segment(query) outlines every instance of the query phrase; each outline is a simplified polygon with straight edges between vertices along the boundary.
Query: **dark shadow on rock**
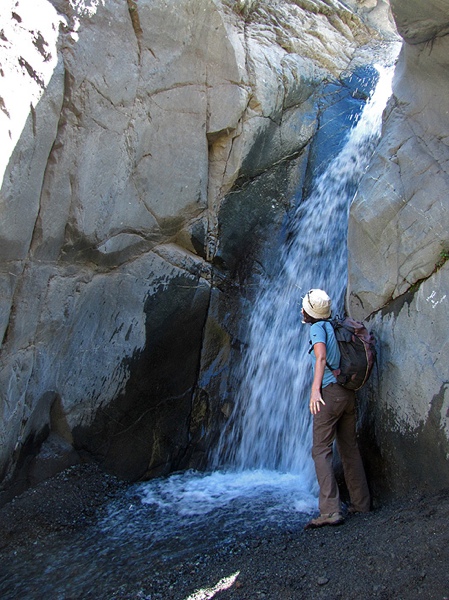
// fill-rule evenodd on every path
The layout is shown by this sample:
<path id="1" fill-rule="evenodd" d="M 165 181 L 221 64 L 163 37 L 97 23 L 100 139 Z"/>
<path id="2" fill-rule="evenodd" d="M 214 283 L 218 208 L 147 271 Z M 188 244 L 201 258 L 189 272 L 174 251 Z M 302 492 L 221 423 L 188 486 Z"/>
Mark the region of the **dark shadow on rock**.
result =
<path id="1" fill-rule="evenodd" d="M 210 289 L 206 281 L 186 276 L 180 276 L 160 286 L 156 293 L 148 297 L 145 304 L 146 324 L 146 347 L 129 361 L 130 376 L 124 393 L 107 405 L 98 409 L 91 424 L 77 426 L 73 431 L 74 444 L 82 456 L 92 457 L 106 470 L 126 480 L 132 481 L 166 474 L 176 469 L 189 444 L 189 429 L 192 406 L 192 395 L 198 372 L 203 331 L 209 301 Z"/>

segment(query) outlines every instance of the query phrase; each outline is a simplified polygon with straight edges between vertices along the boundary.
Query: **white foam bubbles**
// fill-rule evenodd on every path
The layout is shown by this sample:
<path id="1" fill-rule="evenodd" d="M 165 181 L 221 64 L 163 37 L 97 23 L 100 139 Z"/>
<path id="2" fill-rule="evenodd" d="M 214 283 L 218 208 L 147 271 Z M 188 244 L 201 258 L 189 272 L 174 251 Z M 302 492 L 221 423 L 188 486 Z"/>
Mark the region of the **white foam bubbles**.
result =
<path id="1" fill-rule="evenodd" d="M 138 491 L 144 504 L 150 504 L 163 509 L 170 509 L 182 516 L 205 515 L 219 508 L 224 508 L 238 499 L 241 506 L 247 508 L 250 503 L 259 503 L 262 498 L 278 510 L 308 512 L 316 506 L 316 500 L 303 477 L 289 473 L 283 473 L 267 470 L 260 469 L 235 472 L 227 472 L 219 471 L 208 474 L 203 474 L 191 471 L 185 473 L 172 475 L 166 479 L 154 480 L 140 485 Z"/>

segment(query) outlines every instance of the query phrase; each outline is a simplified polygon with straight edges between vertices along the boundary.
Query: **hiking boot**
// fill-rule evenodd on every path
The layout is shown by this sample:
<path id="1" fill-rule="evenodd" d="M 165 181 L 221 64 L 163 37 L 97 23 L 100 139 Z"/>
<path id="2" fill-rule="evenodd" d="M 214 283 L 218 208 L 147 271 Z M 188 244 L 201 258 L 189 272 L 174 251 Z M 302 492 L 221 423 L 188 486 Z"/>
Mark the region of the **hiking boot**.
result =
<path id="1" fill-rule="evenodd" d="M 309 529 L 316 528 L 328 525 L 333 526 L 342 524 L 345 521 L 341 513 L 337 512 L 337 513 L 322 514 L 308 522 L 303 529 Z"/>
<path id="2" fill-rule="evenodd" d="M 359 510 L 352 505 L 349 505 L 347 509 L 347 513 L 348 515 L 365 514 L 369 512 L 369 508 L 368 510 Z"/>

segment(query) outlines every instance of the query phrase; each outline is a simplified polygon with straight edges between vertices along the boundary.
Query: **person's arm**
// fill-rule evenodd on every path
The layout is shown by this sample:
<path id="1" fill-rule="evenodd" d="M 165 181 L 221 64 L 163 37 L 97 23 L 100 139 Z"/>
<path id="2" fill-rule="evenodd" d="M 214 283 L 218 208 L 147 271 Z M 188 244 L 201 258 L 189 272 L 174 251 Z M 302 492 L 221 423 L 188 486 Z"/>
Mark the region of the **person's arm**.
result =
<path id="1" fill-rule="evenodd" d="M 321 389 L 324 372 L 326 365 L 326 344 L 323 342 L 318 342 L 314 344 L 313 349 L 316 359 L 315 363 L 313 380 L 309 405 L 310 411 L 313 415 L 317 414 L 320 410 L 320 403 L 325 404 L 325 403 L 321 395 Z"/>

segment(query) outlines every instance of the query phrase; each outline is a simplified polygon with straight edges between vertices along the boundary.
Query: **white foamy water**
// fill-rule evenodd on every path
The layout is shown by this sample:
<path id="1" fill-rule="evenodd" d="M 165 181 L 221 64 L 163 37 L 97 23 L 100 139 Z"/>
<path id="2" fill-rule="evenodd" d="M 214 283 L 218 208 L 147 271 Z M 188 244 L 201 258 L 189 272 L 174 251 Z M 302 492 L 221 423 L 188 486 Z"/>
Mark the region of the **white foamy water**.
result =
<path id="1" fill-rule="evenodd" d="M 130 502 L 119 502 L 112 506 L 109 514 L 103 525 L 103 531 L 114 537 L 144 538 L 151 545 L 170 539 L 181 539 L 187 545 L 207 531 L 208 543 L 251 530 L 259 523 L 276 525 L 285 520 L 286 515 L 294 516 L 299 523 L 304 519 L 303 515 L 315 510 L 317 502 L 315 494 L 306 486 L 302 476 L 265 470 L 248 470 L 237 472 L 222 472 L 202 473 L 191 471 L 172 475 L 133 486 L 129 492 Z"/>
<path id="2" fill-rule="evenodd" d="M 160 480 L 154 484 L 143 484 L 139 491 L 144 504 L 150 504 L 162 509 L 172 510 L 181 516 L 205 515 L 218 508 L 231 504 L 235 499 L 252 501 L 265 495 L 275 496 L 278 509 L 307 511 L 316 505 L 315 498 L 305 486 L 302 478 L 296 475 L 265 470 L 248 470 L 237 472 L 214 472 L 210 474 L 204 474 L 188 472 L 183 474 L 173 475 L 166 480 Z"/>

